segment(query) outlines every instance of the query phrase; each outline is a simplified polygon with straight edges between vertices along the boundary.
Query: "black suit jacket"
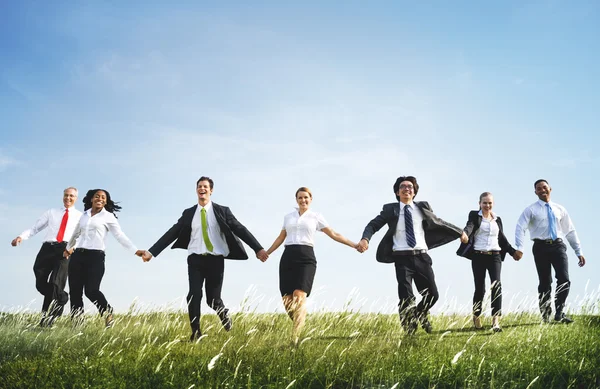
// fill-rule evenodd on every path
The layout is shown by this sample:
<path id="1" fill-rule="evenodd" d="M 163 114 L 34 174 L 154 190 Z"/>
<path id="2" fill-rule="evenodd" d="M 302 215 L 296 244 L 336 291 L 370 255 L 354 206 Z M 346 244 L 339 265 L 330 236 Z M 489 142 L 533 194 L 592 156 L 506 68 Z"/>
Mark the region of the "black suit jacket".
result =
<path id="1" fill-rule="evenodd" d="M 396 261 L 393 255 L 393 237 L 395 234 L 400 212 L 400 205 L 397 201 L 396 203 L 385 204 L 379 215 L 368 223 L 364 230 L 362 237 L 364 239 L 370 240 L 373 235 L 386 224 L 388 224 L 388 230 L 379 245 L 377 251 L 376 258 L 378 262 L 387 263 L 392 263 Z M 429 249 L 435 248 L 450 242 L 458 238 L 462 235 L 462 230 L 458 227 L 444 221 L 435 215 L 428 203 L 424 202 L 413 202 L 421 211 L 423 215 L 423 227 L 425 234 L 426 243 Z"/>
<path id="2" fill-rule="evenodd" d="M 212 202 L 212 207 L 221 231 L 224 235 L 230 252 L 226 258 L 243 260 L 248 259 L 248 257 L 240 239 L 250 246 L 256 252 L 262 250 L 263 248 L 250 232 L 236 219 L 229 208 Z M 170 244 L 175 241 L 171 248 L 174 249 L 178 248 L 187 249 L 191 238 L 191 230 L 192 220 L 195 214 L 198 204 L 192 207 L 184 210 L 178 221 L 148 250 L 153 256 L 157 256 Z"/>
<path id="3" fill-rule="evenodd" d="M 469 239 L 468 244 L 461 243 L 457 251 L 457 255 L 470 259 L 472 259 L 474 252 L 473 246 L 474 244 L 474 237 L 482 222 L 482 217 L 478 211 L 472 210 L 469 214 L 467 223 L 463 231 L 468 235 Z M 507 251 L 510 255 L 514 255 L 515 249 L 510 244 L 504 234 L 502 222 L 500 217 L 497 217 L 496 221 L 499 228 L 498 242 L 501 248 L 501 257 L 504 261 Z"/>

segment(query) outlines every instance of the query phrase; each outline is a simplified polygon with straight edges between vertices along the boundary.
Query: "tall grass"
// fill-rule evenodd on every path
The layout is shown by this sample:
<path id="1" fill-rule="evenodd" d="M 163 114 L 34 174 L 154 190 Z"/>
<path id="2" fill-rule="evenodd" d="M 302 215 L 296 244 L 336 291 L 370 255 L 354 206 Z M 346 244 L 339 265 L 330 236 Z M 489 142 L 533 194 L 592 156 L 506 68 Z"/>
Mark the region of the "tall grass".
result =
<path id="1" fill-rule="evenodd" d="M 87 316 L 84 325 L 74 327 L 67 317 L 61 318 L 51 330 L 37 327 L 39 316 L 25 313 L 0 314 L 0 388 L 9 388 L 291 388 L 577 388 L 600 387 L 600 317 L 593 315 L 574 316 L 575 323 L 568 325 L 541 324 L 537 314 L 510 314 L 503 319 L 504 332 L 495 334 L 488 330 L 476 331 L 472 329 L 470 316 L 456 315 L 433 316 L 434 333 L 427 334 L 420 330 L 414 336 L 405 336 L 395 315 L 346 312 L 310 314 L 301 344 L 294 348 L 290 339 L 291 323 L 285 314 L 240 313 L 233 316 L 234 329 L 225 333 L 215 315 L 202 316 L 203 338 L 193 344 L 188 341 L 189 329 L 187 315 L 180 313 L 150 313 L 117 315 L 113 328 L 105 329 L 102 320 L 96 316 Z"/>

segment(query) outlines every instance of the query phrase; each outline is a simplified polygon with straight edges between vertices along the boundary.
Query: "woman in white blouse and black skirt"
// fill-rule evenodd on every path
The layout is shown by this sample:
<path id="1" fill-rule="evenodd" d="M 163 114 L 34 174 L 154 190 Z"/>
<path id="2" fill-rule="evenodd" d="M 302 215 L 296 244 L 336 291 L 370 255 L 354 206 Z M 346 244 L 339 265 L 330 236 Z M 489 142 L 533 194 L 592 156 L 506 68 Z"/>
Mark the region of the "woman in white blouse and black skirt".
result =
<path id="1" fill-rule="evenodd" d="M 299 336 L 305 321 L 306 313 L 305 301 L 311 292 L 317 264 L 313 249 L 315 231 L 321 231 L 334 240 L 353 248 L 357 247 L 356 243 L 352 242 L 333 230 L 327 223 L 322 215 L 309 209 L 312 199 L 312 193 L 307 187 L 301 187 L 296 192 L 296 201 L 299 209 L 285 216 L 281 232 L 267 252 L 270 256 L 283 242 L 285 249 L 280 261 L 279 274 L 280 280 L 279 284 L 284 306 L 290 318 L 294 322 L 292 335 L 294 343 L 298 342 Z"/>
<path id="2" fill-rule="evenodd" d="M 112 201 L 108 191 L 101 189 L 88 190 L 83 200 L 84 204 L 84 212 L 66 248 L 65 257 L 69 257 L 69 283 L 72 318 L 77 320 L 83 312 L 83 297 L 84 289 L 86 297 L 96 305 L 101 316 L 105 315 L 105 323 L 107 327 L 112 325 L 113 321 L 112 307 L 108 303 L 104 295 L 100 290 L 100 286 L 105 270 L 105 241 L 109 230 L 120 244 L 134 254 L 139 251 L 122 231 L 115 215 L 122 208 Z M 73 248 L 77 242 L 77 248 Z"/>
<path id="3" fill-rule="evenodd" d="M 460 245 L 457 254 L 471 259 L 475 288 L 473 299 L 473 320 L 475 329 L 483 329 L 481 318 L 483 300 L 485 293 L 485 286 L 486 272 L 489 273 L 491 284 L 492 328 L 494 332 L 502 331 L 500 324 L 502 301 L 501 275 L 502 262 L 507 252 L 514 258 L 515 250 L 510 244 L 504 234 L 501 219 L 492 210 L 494 202 L 491 192 L 485 192 L 480 195 L 479 201 L 480 211 L 470 211 L 467 224 L 464 230 L 469 239 L 468 243 Z"/>

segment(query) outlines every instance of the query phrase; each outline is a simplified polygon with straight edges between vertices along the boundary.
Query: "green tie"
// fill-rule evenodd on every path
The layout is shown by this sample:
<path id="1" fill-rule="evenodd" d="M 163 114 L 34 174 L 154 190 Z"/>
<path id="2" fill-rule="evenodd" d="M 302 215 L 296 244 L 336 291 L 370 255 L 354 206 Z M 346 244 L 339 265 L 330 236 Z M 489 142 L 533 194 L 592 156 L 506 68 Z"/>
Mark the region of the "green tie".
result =
<path id="1" fill-rule="evenodd" d="M 206 212 L 205 208 L 201 208 L 201 216 L 202 234 L 204 241 L 209 252 L 213 252 L 213 245 L 209 239 Z"/>

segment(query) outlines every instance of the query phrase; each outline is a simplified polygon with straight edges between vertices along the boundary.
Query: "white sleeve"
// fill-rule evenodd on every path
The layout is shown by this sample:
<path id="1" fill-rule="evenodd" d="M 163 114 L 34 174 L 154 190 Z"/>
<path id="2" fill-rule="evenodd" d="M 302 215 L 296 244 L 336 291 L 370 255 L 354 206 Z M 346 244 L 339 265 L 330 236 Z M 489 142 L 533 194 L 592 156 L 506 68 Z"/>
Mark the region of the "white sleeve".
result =
<path id="1" fill-rule="evenodd" d="M 107 221 L 107 225 L 109 230 L 118 242 L 125 248 L 135 253 L 137 250 L 137 248 L 123 232 L 116 218 L 113 214 L 110 214 L 109 220 Z"/>
<path id="2" fill-rule="evenodd" d="M 523 252 L 525 235 L 526 230 L 529 228 L 529 224 L 531 219 L 531 213 L 532 215 L 531 207 L 527 207 L 520 216 L 517 222 L 515 233 L 515 249 L 519 251 Z"/>
<path id="3" fill-rule="evenodd" d="M 36 222 L 33 227 L 29 229 L 22 232 L 19 236 L 22 240 L 26 240 L 35 235 L 39 232 L 46 228 L 48 224 L 50 216 L 50 210 L 48 210 L 40 216 L 40 217 Z"/>
<path id="4" fill-rule="evenodd" d="M 317 213 L 316 217 L 317 225 L 317 230 L 320 231 L 325 228 L 329 227 L 328 223 L 322 215 L 323 214 Z"/>
<path id="5" fill-rule="evenodd" d="M 73 233 L 67 245 L 66 250 L 70 250 L 75 247 L 76 241 L 81 234 L 81 226 L 79 222 L 78 222 L 74 232 Z"/>
<path id="6" fill-rule="evenodd" d="M 560 221 L 560 226 L 561 230 L 564 234 L 570 245 L 575 252 L 578 257 L 583 255 L 581 249 L 581 245 L 574 226 L 566 210 L 563 209 L 562 212 L 563 214 Z"/>

